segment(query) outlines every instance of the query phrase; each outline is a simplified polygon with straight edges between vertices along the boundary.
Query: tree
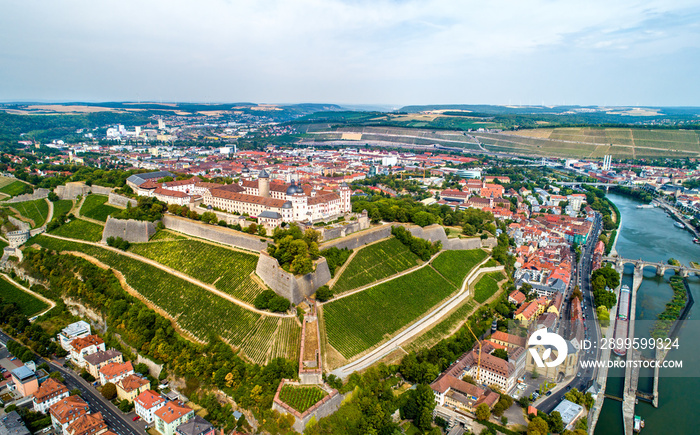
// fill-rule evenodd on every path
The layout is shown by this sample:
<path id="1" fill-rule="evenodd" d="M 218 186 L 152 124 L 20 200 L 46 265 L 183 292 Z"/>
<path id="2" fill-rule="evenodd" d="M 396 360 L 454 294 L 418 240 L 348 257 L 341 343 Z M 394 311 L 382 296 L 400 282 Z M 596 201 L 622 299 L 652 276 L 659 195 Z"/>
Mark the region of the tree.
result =
<path id="1" fill-rule="evenodd" d="M 483 403 L 476 407 L 475 414 L 477 420 L 484 421 L 488 421 L 490 417 L 491 412 L 487 404 Z"/>
<path id="2" fill-rule="evenodd" d="M 101 394 L 102 394 L 105 399 L 110 400 L 114 399 L 117 394 L 116 385 L 110 382 L 105 384 L 102 388 Z"/>
<path id="3" fill-rule="evenodd" d="M 547 423 L 543 418 L 539 417 L 534 417 L 530 422 L 528 426 L 527 435 L 547 435 L 549 432 L 549 427 Z"/>
<path id="4" fill-rule="evenodd" d="M 333 296 L 333 292 L 327 285 L 323 285 L 325 286 L 322 286 L 316 290 L 316 299 L 322 302 L 324 302 L 332 298 Z"/>
<path id="5" fill-rule="evenodd" d="M 561 433 L 564 429 L 564 424 L 561 416 L 558 411 L 553 411 L 549 417 L 549 425 L 551 432 L 556 433 Z"/>
<path id="6" fill-rule="evenodd" d="M 508 352 L 504 349 L 497 349 L 492 352 L 492 355 L 507 361 L 508 359 Z"/>

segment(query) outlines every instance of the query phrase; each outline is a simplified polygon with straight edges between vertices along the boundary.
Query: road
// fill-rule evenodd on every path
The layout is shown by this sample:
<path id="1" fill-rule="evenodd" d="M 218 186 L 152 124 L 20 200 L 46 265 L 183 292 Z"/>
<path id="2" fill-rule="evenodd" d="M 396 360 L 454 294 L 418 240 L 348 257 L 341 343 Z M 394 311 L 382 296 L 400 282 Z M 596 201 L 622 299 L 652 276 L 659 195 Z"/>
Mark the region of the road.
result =
<path id="1" fill-rule="evenodd" d="M 577 271 L 575 278 L 583 295 L 583 301 L 582 305 L 584 317 L 585 339 L 591 342 L 593 351 L 581 350 L 579 361 L 598 360 L 600 352 L 598 344 L 601 336 L 601 332 L 594 313 L 592 292 L 590 280 L 592 269 L 593 252 L 602 228 L 602 220 L 600 215 L 596 213 L 591 234 L 586 245 L 582 247 L 580 259 L 576 267 Z M 597 369 L 588 368 L 570 381 L 567 386 L 554 393 L 537 405 L 537 408 L 547 413 L 551 412 L 561 401 L 566 393 L 572 388 L 576 388 L 580 391 L 589 388 L 592 384 L 592 380 L 596 378 Z"/>
<path id="2" fill-rule="evenodd" d="M 34 360 L 39 365 L 46 363 L 55 371 L 59 371 L 65 380 L 64 384 L 70 389 L 78 389 L 82 398 L 89 404 L 92 412 L 101 412 L 106 422 L 111 430 L 119 435 L 141 435 L 145 433 L 144 430 L 145 425 L 142 421 L 134 422 L 131 417 L 124 414 L 114 405 L 99 394 L 93 386 L 71 370 L 63 367 L 55 362 L 45 360 L 39 357 Z M 0 341 L 4 346 L 11 337 L 0 331 Z"/>

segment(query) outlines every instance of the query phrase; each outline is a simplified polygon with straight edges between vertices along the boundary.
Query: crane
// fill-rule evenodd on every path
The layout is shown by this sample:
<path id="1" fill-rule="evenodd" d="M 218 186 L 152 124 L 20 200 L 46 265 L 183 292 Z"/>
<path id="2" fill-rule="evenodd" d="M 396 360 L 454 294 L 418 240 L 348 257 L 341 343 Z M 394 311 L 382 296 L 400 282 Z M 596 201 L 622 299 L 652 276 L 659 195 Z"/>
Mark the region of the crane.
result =
<path id="1" fill-rule="evenodd" d="M 480 366 L 481 356 L 482 346 L 481 342 L 477 336 L 475 334 L 471 328 L 468 321 L 466 322 L 465 322 L 470 332 L 474 337 L 479 345 L 479 351 L 477 361 L 477 367 L 476 378 L 477 382 L 481 382 L 480 379 Z"/>

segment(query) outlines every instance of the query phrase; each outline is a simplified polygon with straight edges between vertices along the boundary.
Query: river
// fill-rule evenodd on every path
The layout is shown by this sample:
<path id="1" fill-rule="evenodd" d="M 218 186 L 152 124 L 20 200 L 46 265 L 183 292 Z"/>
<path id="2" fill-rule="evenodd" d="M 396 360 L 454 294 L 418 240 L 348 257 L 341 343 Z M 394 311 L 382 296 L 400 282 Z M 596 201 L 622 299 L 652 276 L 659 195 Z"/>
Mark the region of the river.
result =
<path id="1" fill-rule="evenodd" d="M 698 433 L 697 394 L 700 389 L 700 378 L 696 375 L 700 366 L 700 349 L 695 338 L 700 336 L 700 311 L 697 304 L 700 300 L 700 278 L 693 276 L 689 278 L 689 286 L 696 302 L 679 334 L 679 348 L 669 353 L 667 360 L 683 360 L 683 369 L 674 369 L 673 376 L 665 377 L 662 369 L 659 387 L 659 409 L 640 400 L 634 411 L 646 421 L 642 434 L 660 434 L 672 432 L 679 435 Z M 673 226 L 674 221 L 661 209 L 637 209 L 638 201 L 619 195 L 611 194 L 607 197 L 616 204 L 622 216 L 616 248 L 617 253 L 623 258 L 640 259 L 657 262 L 666 262 L 671 257 L 686 265 L 691 261 L 700 261 L 700 246 L 693 243 L 691 233 Z M 654 271 L 647 267 L 644 273 L 644 279 L 638 291 L 636 310 L 637 323 L 635 327 L 635 337 L 649 337 L 649 325 L 663 309 L 673 294 L 668 281 L 674 272 L 669 270 L 663 277 L 656 276 Z M 610 399 L 606 399 L 595 430 L 596 435 L 623 434 L 621 403 Z M 606 392 L 616 396 L 622 396 L 624 369 L 610 369 Z M 639 389 L 648 392 L 652 392 L 653 372 L 642 370 L 639 381 Z M 631 286 L 632 265 L 627 265 L 622 281 Z"/>

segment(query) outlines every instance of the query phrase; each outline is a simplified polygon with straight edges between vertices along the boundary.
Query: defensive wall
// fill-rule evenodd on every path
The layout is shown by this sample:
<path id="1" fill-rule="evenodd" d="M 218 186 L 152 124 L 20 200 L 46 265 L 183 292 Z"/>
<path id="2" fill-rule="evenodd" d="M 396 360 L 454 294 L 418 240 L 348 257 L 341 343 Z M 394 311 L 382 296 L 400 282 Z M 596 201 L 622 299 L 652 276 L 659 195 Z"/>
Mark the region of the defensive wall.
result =
<path id="1" fill-rule="evenodd" d="M 60 199 L 75 199 L 79 196 L 83 196 L 92 193 L 104 195 L 108 195 L 112 192 L 112 188 L 94 185 L 90 187 L 83 182 L 70 182 L 63 185 L 58 186 L 54 189 L 54 193 L 59 196 Z"/>
<path id="2" fill-rule="evenodd" d="M 120 195 L 110 192 L 108 195 L 108 199 L 107 204 L 125 208 L 126 208 L 128 203 L 132 207 L 136 207 L 138 204 L 136 200 Z"/>
<path id="3" fill-rule="evenodd" d="M 315 261 L 315 271 L 305 275 L 300 276 L 296 276 L 280 267 L 276 258 L 272 257 L 263 250 L 260 254 L 256 269 L 256 273 L 263 281 L 268 286 L 279 295 L 288 299 L 294 304 L 298 304 L 306 298 L 311 295 L 320 287 L 330 281 L 331 277 L 326 259 L 322 257 Z"/>
<path id="4" fill-rule="evenodd" d="M 116 219 L 109 216 L 106 222 L 102 237 L 102 242 L 105 243 L 109 237 L 119 237 L 131 243 L 136 243 L 147 242 L 156 231 L 156 224 L 152 222 L 142 221 L 131 219 L 128 220 Z"/>
<path id="5" fill-rule="evenodd" d="M 370 227 L 370 221 L 366 210 L 359 214 L 349 213 L 345 215 L 345 220 L 344 222 L 322 227 L 312 227 L 320 233 L 320 241 L 326 241 L 347 236 L 353 233 L 367 229 Z M 356 220 L 350 220 L 354 218 Z"/>
<path id="6" fill-rule="evenodd" d="M 23 221 L 18 219 L 13 216 L 8 216 L 8 220 L 14 225 L 18 228 L 19 231 L 29 231 L 31 227 L 29 223 Z"/>
<path id="7" fill-rule="evenodd" d="M 222 227 L 193 221 L 182 217 L 170 215 L 164 215 L 162 221 L 166 228 L 192 236 L 256 252 L 267 249 L 268 241 L 259 237 L 246 234 L 237 231 Z"/>
<path id="8" fill-rule="evenodd" d="M 149 367 L 149 373 L 156 378 L 158 378 L 163 368 L 163 364 L 158 364 L 151 360 L 137 353 L 137 357 L 136 364 L 142 363 Z"/>
<path id="9" fill-rule="evenodd" d="M 330 415 L 337 411 L 341 404 L 343 396 L 336 390 L 325 384 L 317 385 L 329 394 L 303 413 L 301 413 L 284 402 L 280 398 L 280 393 L 284 385 L 301 386 L 300 383 L 285 379 L 283 379 L 280 383 L 273 401 L 272 409 L 284 414 L 290 414 L 295 417 L 294 430 L 302 434 L 307 424 L 313 417 L 317 420 Z"/>
<path id="10" fill-rule="evenodd" d="M 34 192 L 30 194 L 24 194 L 13 197 L 3 201 L 4 204 L 17 203 L 21 202 L 34 200 L 47 198 L 50 190 L 43 188 L 39 188 L 34 190 Z"/>

